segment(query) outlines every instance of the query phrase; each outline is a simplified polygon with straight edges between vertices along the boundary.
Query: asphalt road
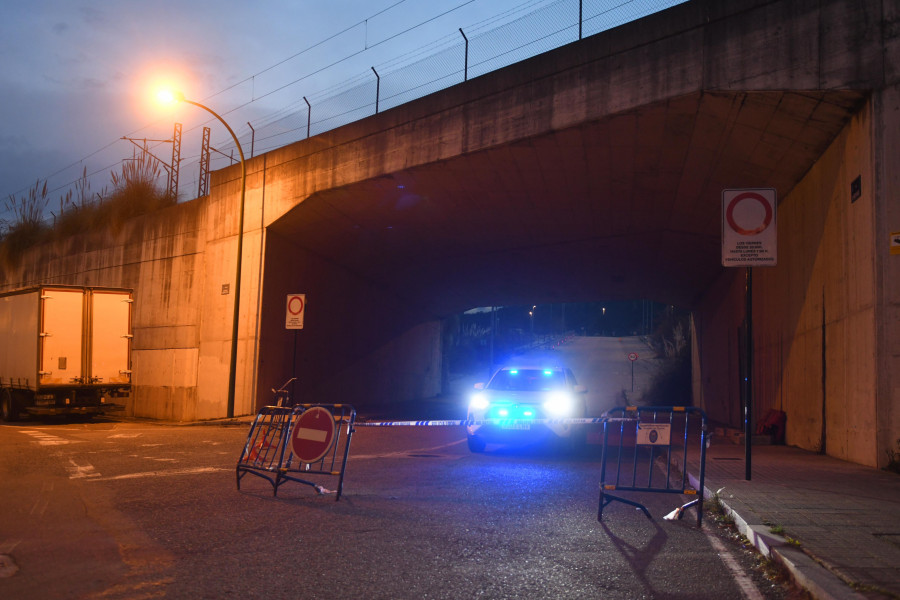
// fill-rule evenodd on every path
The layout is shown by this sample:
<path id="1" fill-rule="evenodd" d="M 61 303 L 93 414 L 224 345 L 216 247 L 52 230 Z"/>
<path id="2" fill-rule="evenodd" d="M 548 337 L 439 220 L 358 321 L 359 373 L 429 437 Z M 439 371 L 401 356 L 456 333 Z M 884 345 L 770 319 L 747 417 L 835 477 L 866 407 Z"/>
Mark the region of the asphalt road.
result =
<path id="1" fill-rule="evenodd" d="M 0 579 L 0 599 L 282 598 L 743 598 L 740 585 L 705 532 L 696 529 L 693 518 L 670 522 L 659 519 L 682 500 L 665 495 L 643 499 L 656 519 L 651 521 L 625 504 L 606 507 L 602 524 L 596 520 L 598 471 L 596 456 L 558 454 L 550 448 L 511 449 L 502 447 L 476 456 L 467 452 L 462 431 L 456 428 L 358 428 L 353 438 L 341 501 L 300 484 L 284 484 L 275 498 L 268 481 L 247 476 L 236 490 L 234 467 L 247 436 L 247 426 L 175 426 L 129 422 L 53 423 L 33 422 L 1 426 L 0 554 L 7 558 Z M 334 487 L 335 478 L 325 478 L 324 487 Z"/>
<path id="2" fill-rule="evenodd" d="M 649 507 L 653 521 L 626 504 L 611 503 L 598 523 L 599 446 L 588 446 L 581 454 L 546 446 L 519 448 L 492 445 L 484 454 L 469 454 L 462 427 L 357 428 L 353 436 L 341 500 L 292 481 L 281 486 L 276 497 L 268 480 L 247 475 L 236 489 L 235 467 L 249 432 L 249 422 L 189 426 L 111 419 L 92 422 L 30 421 L 0 425 L 0 589 L 1 599 L 288 598 L 783 598 L 753 567 L 754 558 L 734 545 L 727 550 L 709 528 L 697 529 L 694 513 L 677 522 L 660 518 L 689 498 L 667 494 L 628 495 Z M 622 387 L 632 383 L 628 352 L 638 352 L 637 373 L 649 373 L 654 366 L 637 338 L 577 338 L 553 351 L 556 358 L 569 364 L 589 391 L 589 406 L 599 412 L 622 403 Z M 327 489 L 337 489 L 336 476 L 311 477 Z M 464 403 L 465 392 L 448 404 L 450 413 Z"/>

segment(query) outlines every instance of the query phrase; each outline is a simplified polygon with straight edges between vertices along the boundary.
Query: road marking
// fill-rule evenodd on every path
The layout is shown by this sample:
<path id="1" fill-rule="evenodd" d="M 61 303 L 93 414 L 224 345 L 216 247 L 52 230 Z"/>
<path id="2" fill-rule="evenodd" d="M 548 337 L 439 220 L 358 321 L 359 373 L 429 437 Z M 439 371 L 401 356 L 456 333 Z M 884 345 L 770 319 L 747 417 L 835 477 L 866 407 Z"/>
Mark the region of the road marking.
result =
<path id="1" fill-rule="evenodd" d="M 69 461 L 72 466 L 66 468 L 69 473 L 69 479 L 94 478 L 100 477 L 102 475 L 95 470 L 94 466 L 89 463 L 82 465 L 77 464 L 73 459 L 69 459 Z"/>
<path id="2" fill-rule="evenodd" d="M 224 471 L 234 471 L 234 468 L 204 467 L 191 468 L 163 471 L 156 471 L 132 473 L 122 475 L 103 477 L 92 479 L 92 481 L 107 481 L 133 479 L 141 478 L 171 476 L 203 474 Z"/>
<path id="3" fill-rule="evenodd" d="M 41 494 L 32 506 L 31 510 L 29 512 L 30 515 L 34 515 L 43 516 L 49 504 L 50 497 Z"/>
<path id="4" fill-rule="evenodd" d="M 119 433 L 106 436 L 110 439 L 117 438 L 136 438 L 141 436 L 141 433 Z"/>
<path id="5" fill-rule="evenodd" d="M 36 442 L 43 446 L 52 445 L 63 445 L 72 443 L 72 441 L 36 430 L 20 430 L 21 433 L 31 436 L 34 440 Z"/>
<path id="6" fill-rule="evenodd" d="M 738 585 L 742 593 L 747 600 L 764 600 L 764 597 L 754 584 L 751 578 L 744 571 L 741 566 L 735 558 L 729 551 L 724 544 L 715 534 L 705 522 L 702 528 L 710 543 L 728 569 L 730 570 L 735 581 Z"/>

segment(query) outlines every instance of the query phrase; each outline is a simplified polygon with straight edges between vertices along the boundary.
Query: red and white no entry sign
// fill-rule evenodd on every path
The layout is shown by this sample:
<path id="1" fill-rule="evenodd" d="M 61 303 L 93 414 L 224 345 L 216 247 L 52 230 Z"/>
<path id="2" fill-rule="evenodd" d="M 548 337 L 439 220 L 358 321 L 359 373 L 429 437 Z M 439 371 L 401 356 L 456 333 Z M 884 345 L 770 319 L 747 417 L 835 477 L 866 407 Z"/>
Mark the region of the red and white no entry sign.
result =
<path id="1" fill-rule="evenodd" d="M 777 263 L 776 190 L 769 188 L 762 189 L 744 189 L 722 190 L 722 264 L 727 267 L 750 266 L 773 266 Z"/>
<path id="2" fill-rule="evenodd" d="M 305 298 L 305 294 L 290 294 L 287 296 L 286 313 L 286 329 L 303 329 L 306 302 Z"/>
<path id="3" fill-rule="evenodd" d="M 334 441 L 335 435 L 335 424 L 333 414 L 324 407 L 311 407 L 299 415 L 294 424 L 291 435 L 291 442 L 294 455 L 298 460 L 304 463 L 313 463 L 318 461 L 328 453 Z"/>

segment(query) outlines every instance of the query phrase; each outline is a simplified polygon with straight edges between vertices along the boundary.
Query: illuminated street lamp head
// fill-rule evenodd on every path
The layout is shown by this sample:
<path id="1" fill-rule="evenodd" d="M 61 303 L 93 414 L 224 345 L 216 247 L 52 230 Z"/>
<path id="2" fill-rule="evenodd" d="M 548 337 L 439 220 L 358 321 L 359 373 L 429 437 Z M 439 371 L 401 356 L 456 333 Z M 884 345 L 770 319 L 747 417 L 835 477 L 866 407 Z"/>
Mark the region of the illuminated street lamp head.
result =
<path id="1" fill-rule="evenodd" d="M 172 90 L 166 89 L 162 89 L 157 94 L 157 98 L 161 103 L 168 104 L 172 104 L 178 102 L 183 102 L 185 99 L 184 95 L 179 91 Z"/>

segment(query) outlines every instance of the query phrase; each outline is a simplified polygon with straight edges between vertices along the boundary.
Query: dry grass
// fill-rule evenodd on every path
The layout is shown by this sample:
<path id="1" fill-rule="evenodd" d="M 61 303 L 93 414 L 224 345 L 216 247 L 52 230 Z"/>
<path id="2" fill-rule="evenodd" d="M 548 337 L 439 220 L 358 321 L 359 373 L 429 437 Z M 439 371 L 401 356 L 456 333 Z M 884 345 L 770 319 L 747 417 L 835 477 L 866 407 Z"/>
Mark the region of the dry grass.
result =
<path id="1" fill-rule="evenodd" d="M 5 209 L 13 218 L 1 224 L 3 229 L 0 239 L 0 265 L 6 268 L 17 266 L 28 250 L 42 243 L 100 229 L 116 232 L 130 219 L 174 204 L 176 200 L 158 189 L 155 183 L 160 174 L 160 166 L 154 161 L 137 158 L 124 162 L 119 172 L 111 172 L 112 192 L 91 193 L 85 170 L 79 182 L 60 199 L 58 210 L 47 211 L 49 200 L 46 183 L 38 181 L 26 195 L 19 198 L 11 196 L 5 201 Z"/>

